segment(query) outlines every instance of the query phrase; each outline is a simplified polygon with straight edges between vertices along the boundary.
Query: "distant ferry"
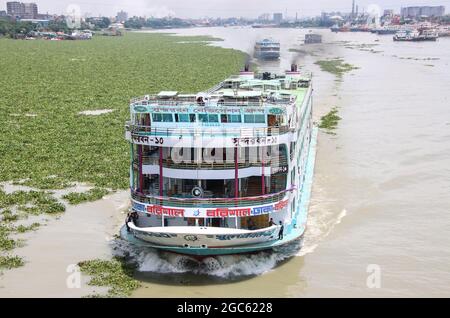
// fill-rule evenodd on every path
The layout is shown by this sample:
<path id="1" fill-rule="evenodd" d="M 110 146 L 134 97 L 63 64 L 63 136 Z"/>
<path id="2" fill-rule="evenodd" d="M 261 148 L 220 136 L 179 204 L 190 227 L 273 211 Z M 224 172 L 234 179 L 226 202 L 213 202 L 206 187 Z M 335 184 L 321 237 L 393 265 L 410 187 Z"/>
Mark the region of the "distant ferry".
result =
<path id="1" fill-rule="evenodd" d="M 305 231 L 313 175 L 317 129 L 312 122 L 312 91 L 311 76 L 302 74 L 294 64 L 284 75 L 265 73 L 256 75 L 247 68 L 237 76 L 232 76 L 208 91 L 196 94 L 183 94 L 173 91 L 163 91 L 156 95 L 148 95 L 132 100 L 130 106 L 131 121 L 126 125 L 126 138 L 130 144 L 131 153 L 130 166 L 131 214 L 121 232 L 121 236 L 135 245 L 200 256 L 246 253 L 275 248 L 301 238 Z"/>
<path id="2" fill-rule="evenodd" d="M 335 25 L 330 28 L 330 30 L 333 32 L 337 32 L 335 33 L 342 32 L 350 32 L 350 27 L 346 26 L 341 26 Z"/>
<path id="3" fill-rule="evenodd" d="M 271 39 L 264 39 L 264 40 L 256 42 L 254 49 L 254 57 L 260 59 L 279 59 L 280 55 L 280 43 Z"/>
<path id="4" fill-rule="evenodd" d="M 391 26 L 385 26 L 377 28 L 372 29 L 371 32 L 380 35 L 389 35 L 396 34 L 401 29 L 397 26 L 393 26 L 389 25 Z"/>
<path id="5" fill-rule="evenodd" d="M 420 31 L 416 29 L 412 30 L 404 29 L 406 30 L 401 30 L 396 33 L 393 38 L 394 41 L 404 41 L 408 42 L 409 41 L 413 42 L 420 41 L 436 41 L 438 38 L 438 34 L 435 30 L 431 29 L 424 29 L 420 30 Z"/>

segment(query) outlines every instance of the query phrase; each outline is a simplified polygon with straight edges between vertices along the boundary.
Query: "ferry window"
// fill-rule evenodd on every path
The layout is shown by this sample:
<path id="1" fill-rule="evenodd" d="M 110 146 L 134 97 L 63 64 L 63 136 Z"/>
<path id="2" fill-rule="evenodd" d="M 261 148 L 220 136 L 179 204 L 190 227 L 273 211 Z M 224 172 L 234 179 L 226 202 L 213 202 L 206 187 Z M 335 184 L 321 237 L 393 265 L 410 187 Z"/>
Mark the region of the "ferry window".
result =
<path id="1" fill-rule="evenodd" d="M 228 115 L 228 122 L 236 123 L 240 123 L 241 121 L 241 115 Z"/>
<path id="2" fill-rule="evenodd" d="M 208 115 L 208 121 L 210 122 L 217 123 L 219 122 L 218 115 Z"/>
<path id="3" fill-rule="evenodd" d="M 198 117 L 200 122 L 205 122 L 218 123 L 219 121 L 218 115 L 212 114 L 199 114 Z"/>
<path id="4" fill-rule="evenodd" d="M 221 117 L 221 122 L 224 123 L 241 123 L 241 115 L 230 115 L 222 114 Z"/>
<path id="5" fill-rule="evenodd" d="M 244 115 L 244 122 L 247 123 L 265 123 L 265 116 L 263 115 L 255 115 L 251 114 L 253 115 Z"/>
<path id="6" fill-rule="evenodd" d="M 175 121 L 178 122 L 194 122 L 196 121 L 196 117 L 195 114 L 175 114 Z"/>
<path id="7" fill-rule="evenodd" d="M 189 122 L 189 115 L 187 114 L 175 114 L 175 121 L 178 122 Z"/>
<path id="8" fill-rule="evenodd" d="M 265 116 L 263 115 L 255 115 L 255 121 L 253 122 L 258 123 L 265 123 Z"/>
<path id="9" fill-rule="evenodd" d="M 152 118 L 153 122 L 161 122 L 162 120 L 162 115 L 160 114 L 152 114 Z"/>
<path id="10" fill-rule="evenodd" d="M 173 118 L 172 114 L 162 114 L 162 121 L 165 122 L 173 122 Z"/>
<path id="11" fill-rule="evenodd" d="M 198 120 L 201 122 L 207 122 L 208 120 L 208 115 L 206 114 L 199 114 L 198 116 Z"/>

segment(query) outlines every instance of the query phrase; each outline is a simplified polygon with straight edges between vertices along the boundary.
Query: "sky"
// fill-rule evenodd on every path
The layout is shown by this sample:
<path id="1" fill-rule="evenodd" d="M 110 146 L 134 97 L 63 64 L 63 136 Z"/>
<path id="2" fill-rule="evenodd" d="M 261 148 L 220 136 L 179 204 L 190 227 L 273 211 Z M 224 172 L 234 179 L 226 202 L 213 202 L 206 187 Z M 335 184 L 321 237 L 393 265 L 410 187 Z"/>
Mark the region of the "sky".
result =
<path id="1" fill-rule="evenodd" d="M 318 15 L 323 11 L 333 11 L 350 12 L 352 0 L 91 0 L 21 0 L 25 2 L 36 2 L 40 13 L 65 14 L 72 5 L 77 5 L 83 15 L 88 14 L 92 16 L 115 16 L 118 11 L 123 10 L 131 15 L 163 17 L 169 15 L 184 18 L 215 17 L 246 17 L 253 18 L 265 13 L 280 12 L 294 18 L 297 12 L 299 17 L 314 16 Z M 361 10 L 372 4 L 379 5 L 382 9 L 393 9 L 399 13 L 401 6 L 420 5 L 446 5 L 446 12 L 450 14 L 450 0 L 355 0 Z M 6 1 L 2 1 L 3 6 L 0 1 L 0 8 L 6 8 Z"/>

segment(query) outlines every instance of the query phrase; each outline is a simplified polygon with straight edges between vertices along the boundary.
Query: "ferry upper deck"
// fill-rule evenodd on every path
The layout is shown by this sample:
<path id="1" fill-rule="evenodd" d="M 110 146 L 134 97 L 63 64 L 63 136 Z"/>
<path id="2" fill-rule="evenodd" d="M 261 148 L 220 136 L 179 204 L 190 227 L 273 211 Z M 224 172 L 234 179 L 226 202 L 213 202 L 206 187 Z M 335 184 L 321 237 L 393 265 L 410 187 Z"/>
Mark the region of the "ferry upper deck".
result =
<path id="1" fill-rule="evenodd" d="M 134 99 L 130 103 L 131 119 L 126 125 L 128 138 L 139 138 L 143 136 L 167 137 L 180 135 L 187 136 L 199 133 L 210 136 L 259 137 L 279 135 L 296 129 L 298 122 L 301 118 L 301 111 L 311 96 L 310 76 L 299 72 L 294 65 L 284 76 L 278 76 L 268 73 L 257 75 L 247 70 L 240 73 L 240 75 L 231 77 L 206 92 L 195 94 L 183 94 L 173 91 L 163 91 L 155 95 L 148 95 Z"/>

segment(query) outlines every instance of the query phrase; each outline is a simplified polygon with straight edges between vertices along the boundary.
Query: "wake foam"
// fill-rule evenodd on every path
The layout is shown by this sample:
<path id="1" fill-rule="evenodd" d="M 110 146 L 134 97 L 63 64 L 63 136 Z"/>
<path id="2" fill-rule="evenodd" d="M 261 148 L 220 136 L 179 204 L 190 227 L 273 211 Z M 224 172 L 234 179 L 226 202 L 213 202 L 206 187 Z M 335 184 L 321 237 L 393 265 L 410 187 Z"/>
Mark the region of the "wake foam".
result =
<path id="1" fill-rule="evenodd" d="M 116 240 L 114 243 L 114 254 L 118 256 L 126 257 L 137 264 L 138 271 L 146 273 L 159 273 L 163 274 L 176 273 L 189 273 L 224 278 L 228 278 L 260 275 L 270 271 L 279 264 L 287 259 L 296 255 L 301 245 L 301 240 L 297 241 L 275 249 L 271 251 L 265 251 L 249 254 L 228 255 L 200 258 L 168 252 L 161 251 L 149 248 L 141 248 L 133 246 L 127 242 L 122 240 Z"/>

